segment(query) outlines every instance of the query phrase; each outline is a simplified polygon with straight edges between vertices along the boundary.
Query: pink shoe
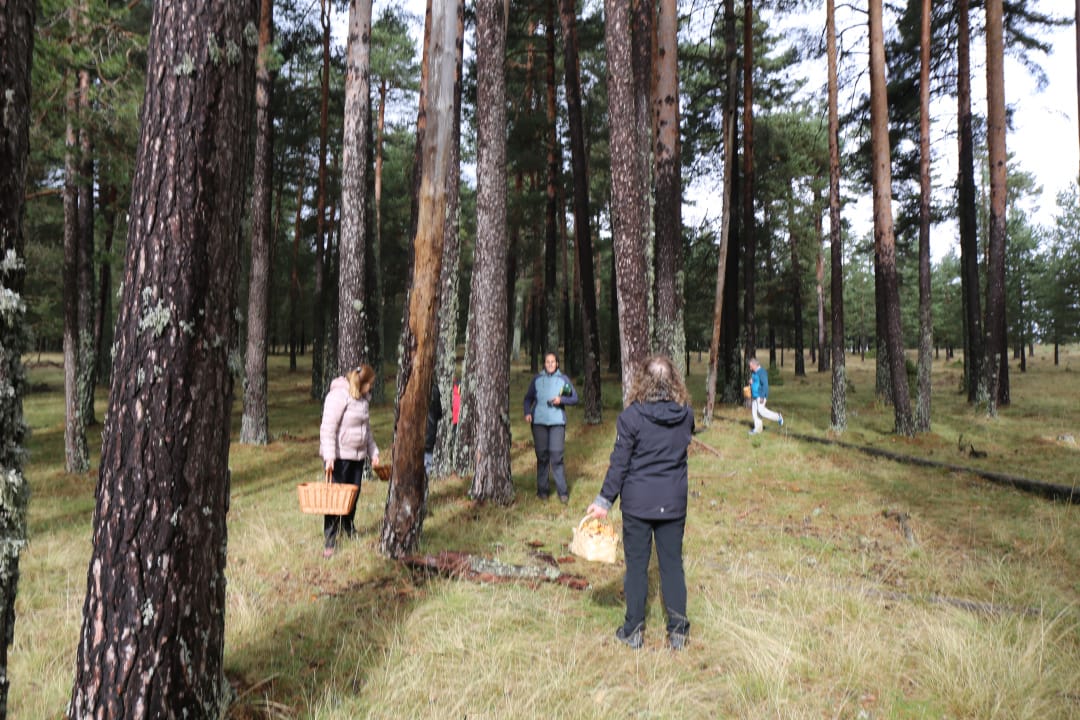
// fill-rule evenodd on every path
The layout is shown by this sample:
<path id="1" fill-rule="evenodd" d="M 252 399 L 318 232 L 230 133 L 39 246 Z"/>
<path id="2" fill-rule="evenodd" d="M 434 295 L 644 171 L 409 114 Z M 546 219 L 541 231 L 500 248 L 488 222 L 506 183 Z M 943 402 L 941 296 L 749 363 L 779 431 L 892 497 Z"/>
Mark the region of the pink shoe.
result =
<path id="1" fill-rule="evenodd" d="M 334 554 L 336 548 L 330 547 L 326 547 L 323 552 L 323 557 L 327 559 L 331 558 Z"/>

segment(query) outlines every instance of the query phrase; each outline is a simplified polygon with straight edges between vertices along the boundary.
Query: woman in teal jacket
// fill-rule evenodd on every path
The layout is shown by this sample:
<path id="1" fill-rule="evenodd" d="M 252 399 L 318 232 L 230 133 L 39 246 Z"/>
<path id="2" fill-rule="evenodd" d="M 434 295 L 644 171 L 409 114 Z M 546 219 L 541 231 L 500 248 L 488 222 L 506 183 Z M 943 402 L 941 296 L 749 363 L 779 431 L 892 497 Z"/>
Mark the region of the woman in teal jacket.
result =
<path id="1" fill-rule="evenodd" d="M 549 469 L 555 480 L 556 490 L 562 503 L 567 504 L 569 496 L 564 467 L 565 433 L 566 419 L 564 406 L 578 404 L 578 396 L 569 378 L 560 371 L 557 355 L 551 351 L 544 357 L 544 371 L 533 378 L 524 399 L 524 416 L 527 423 L 531 424 L 537 463 L 537 496 L 544 501 L 550 496 Z"/>

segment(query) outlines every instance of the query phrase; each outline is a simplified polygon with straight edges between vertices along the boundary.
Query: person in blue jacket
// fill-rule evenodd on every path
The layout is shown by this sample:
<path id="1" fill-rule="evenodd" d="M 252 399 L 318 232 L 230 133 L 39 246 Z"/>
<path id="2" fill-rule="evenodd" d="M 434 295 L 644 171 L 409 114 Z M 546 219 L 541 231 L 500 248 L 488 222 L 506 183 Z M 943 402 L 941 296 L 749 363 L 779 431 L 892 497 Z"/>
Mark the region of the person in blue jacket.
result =
<path id="1" fill-rule="evenodd" d="M 687 595 L 682 552 L 688 501 L 688 449 L 694 428 L 694 417 L 688 392 L 683 380 L 668 357 L 659 354 L 648 359 L 637 372 L 624 408 L 617 420 L 617 435 L 602 489 L 586 512 L 593 517 L 604 518 L 618 497 L 621 504 L 626 572 L 624 580 L 626 607 L 624 622 L 615 632 L 616 639 L 634 649 L 642 648 L 644 641 L 649 562 L 654 539 L 660 572 L 661 590 L 667 617 L 668 646 L 675 650 L 682 650 L 687 643 L 690 624 L 686 614 Z"/>
<path id="2" fill-rule="evenodd" d="M 532 379 L 524 399 L 524 419 L 531 425 L 537 462 L 537 496 L 544 501 L 550 496 L 549 471 L 554 478 L 559 500 L 564 504 L 568 502 L 569 492 L 565 476 L 564 461 L 566 417 L 565 406 L 578 404 L 578 396 L 569 378 L 560 371 L 557 355 L 549 351 L 544 358 L 544 370 Z"/>
<path id="3" fill-rule="evenodd" d="M 762 417 L 776 422 L 781 427 L 785 424 L 782 415 L 765 407 L 769 392 L 768 374 L 755 357 L 749 358 L 751 398 L 751 407 L 754 427 L 749 434 L 754 435 L 761 433 L 763 429 Z"/>

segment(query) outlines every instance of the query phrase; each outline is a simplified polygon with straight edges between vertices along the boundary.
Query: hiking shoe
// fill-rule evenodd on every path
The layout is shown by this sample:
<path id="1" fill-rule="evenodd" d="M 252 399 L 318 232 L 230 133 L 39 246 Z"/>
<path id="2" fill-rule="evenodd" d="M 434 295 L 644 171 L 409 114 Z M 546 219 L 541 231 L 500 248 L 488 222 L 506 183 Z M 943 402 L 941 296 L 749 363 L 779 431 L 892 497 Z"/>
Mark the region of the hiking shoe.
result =
<path id="1" fill-rule="evenodd" d="M 569 500 L 569 496 L 567 495 L 559 495 L 559 500 L 563 505 L 567 505 Z"/>
<path id="2" fill-rule="evenodd" d="M 641 649 L 643 646 L 643 633 L 641 628 L 635 629 L 632 633 L 627 633 L 624 626 L 620 626 L 615 632 L 615 636 L 617 640 L 632 649 Z"/>
<path id="3" fill-rule="evenodd" d="M 784 426 L 784 419 L 782 415 L 780 415 L 778 422 L 779 426 L 782 427 Z"/>
<path id="4" fill-rule="evenodd" d="M 325 547 L 323 553 L 323 557 L 327 559 L 332 558 L 335 552 L 335 547 Z"/>
<path id="5" fill-rule="evenodd" d="M 674 632 L 668 633 L 668 644 L 671 650 L 676 651 L 684 650 L 688 642 L 688 635 L 684 633 Z"/>

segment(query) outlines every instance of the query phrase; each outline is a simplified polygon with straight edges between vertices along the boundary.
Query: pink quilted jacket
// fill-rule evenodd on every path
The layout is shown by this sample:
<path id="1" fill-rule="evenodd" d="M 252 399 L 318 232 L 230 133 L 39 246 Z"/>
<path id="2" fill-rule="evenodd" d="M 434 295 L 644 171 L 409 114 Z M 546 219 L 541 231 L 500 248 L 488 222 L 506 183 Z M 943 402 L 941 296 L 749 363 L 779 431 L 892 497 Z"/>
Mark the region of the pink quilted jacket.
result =
<path id="1" fill-rule="evenodd" d="M 357 460 L 369 458 L 377 465 L 379 457 L 379 451 L 370 428 L 369 417 L 369 404 L 367 399 L 354 400 L 348 393 L 348 380 L 344 377 L 338 377 L 332 382 L 324 403 L 324 407 L 320 429 L 320 454 L 325 463 L 336 459 Z"/>

